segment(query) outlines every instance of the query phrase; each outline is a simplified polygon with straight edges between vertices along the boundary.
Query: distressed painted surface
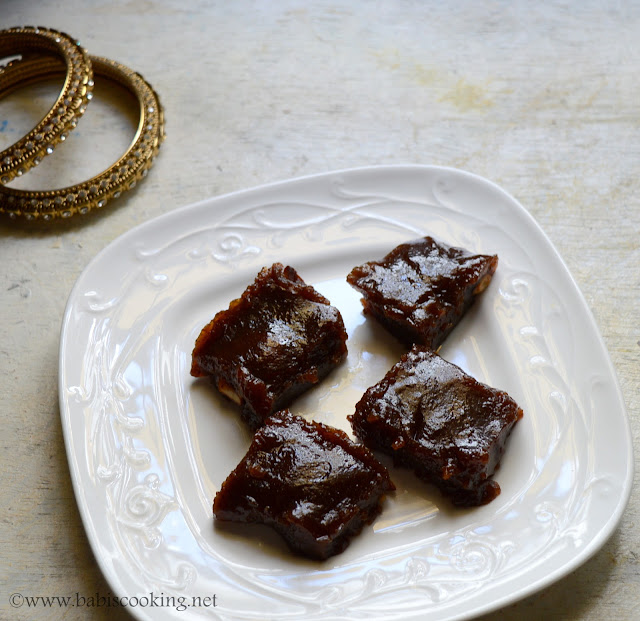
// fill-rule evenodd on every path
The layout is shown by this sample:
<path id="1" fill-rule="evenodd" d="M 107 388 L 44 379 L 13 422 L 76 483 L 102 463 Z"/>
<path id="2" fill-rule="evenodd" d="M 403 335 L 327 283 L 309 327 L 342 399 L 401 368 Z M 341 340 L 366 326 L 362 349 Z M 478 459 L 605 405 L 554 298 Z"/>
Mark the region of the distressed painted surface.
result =
<path id="1" fill-rule="evenodd" d="M 529 209 L 561 253 L 590 305 L 617 370 L 631 420 L 637 455 L 640 451 L 640 409 L 638 405 L 640 337 L 637 308 L 640 302 L 640 146 L 640 80 L 640 2 L 411 2 L 185 2 L 181 0 L 68 2 L 3 0 L 3 25 L 38 24 L 71 32 L 93 54 L 108 56 L 140 71 L 159 92 L 166 109 L 167 138 L 152 173 L 138 188 L 103 213 L 55 226 L 18 227 L 0 221 L 0 411 L 3 417 L 0 537 L 4 556 L 1 616 L 29 619 L 28 610 L 10 610 L 5 597 L 13 592 L 47 595 L 109 593 L 92 557 L 74 501 L 60 427 L 56 385 L 58 333 L 67 296 L 84 266 L 110 241 L 139 222 L 200 199 L 289 177 L 369 164 L 416 163 L 460 167 L 498 182 Z M 556 585 L 486 619 L 630 619 L 640 617 L 640 494 L 634 492 L 619 529 L 594 559 Z M 14 185 L 43 188 L 77 181 L 99 171 L 127 146 L 134 122 L 119 98 L 103 91 L 105 105 L 92 105 L 79 126 L 59 151 Z M 10 145 L 42 111 L 54 91 L 35 87 L 0 101 L 0 148 Z M 93 618 L 128 618 L 122 610 L 95 608 Z M 67 610 L 64 619 L 86 618 L 86 610 Z"/>

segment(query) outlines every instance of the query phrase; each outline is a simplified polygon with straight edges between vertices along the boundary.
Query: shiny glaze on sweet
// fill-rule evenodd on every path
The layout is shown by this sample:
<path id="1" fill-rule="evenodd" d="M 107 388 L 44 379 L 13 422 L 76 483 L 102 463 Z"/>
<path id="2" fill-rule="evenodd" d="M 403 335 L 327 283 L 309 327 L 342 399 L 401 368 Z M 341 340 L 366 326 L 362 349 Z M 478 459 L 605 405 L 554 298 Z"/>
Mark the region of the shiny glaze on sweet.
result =
<path id="1" fill-rule="evenodd" d="M 347 281 L 362 294 L 365 311 L 375 317 L 396 337 L 410 346 L 414 343 L 420 343 L 435 350 L 459 321 L 478 294 L 487 287 L 497 267 L 498 259 L 497 255 L 474 255 L 464 249 L 449 246 L 430 237 L 425 237 L 398 245 L 380 261 L 372 261 L 356 267 L 347 275 Z"/>
<path id="2" fill-rule="evenodd" d="M 252 444 L 244 458 L 223 484 L 214 501 L 213 512 L 218 520 L 227 521 L 265 523 L 275 528 L 295 551 L 313 558 L 325 558 L 344 549 L 350 537 L 373 519 L 380 509 L 379 502 L 382 494 L 395 489 L 387 471 L 366 447 L 353 443 L 343 431 L 281 411 L 270 417 L 256 433 Z"/>
<path id="3" fill-rule="evenodd" d="M 522 411 L 508 394 L 479 382 L 426 348 L 414 347 L 386 375 L 379 383 L 369 389 L 357 405 L 351 420 L 355 433 L 371 448 L 379 449 L 393 456 L 396 462 L 414 469 L 420 477 L 436 485 L 458 505 L 485 504 L 500 493 L 498 483 L 490 479 L 498 466 L 508 436 L 516 422 L 523 416 Z"/>
<path id="4" fill-rule="evenodd" d="M 293 268 L 277 263 L 269 268 L 264 268 L 240 298 L 233 301 L 227 310 L 219 312 L 201 332 L 194 347 L 191 374 L 196 377 L 212 376 L 221 392 L 242 406 L 249 424 L 255 428 L 269 414 L 288 405 L 295 396 L 317 382 L 346 357 L 346 334 L 341 314 L 327 299 L 304 282 Z"/>

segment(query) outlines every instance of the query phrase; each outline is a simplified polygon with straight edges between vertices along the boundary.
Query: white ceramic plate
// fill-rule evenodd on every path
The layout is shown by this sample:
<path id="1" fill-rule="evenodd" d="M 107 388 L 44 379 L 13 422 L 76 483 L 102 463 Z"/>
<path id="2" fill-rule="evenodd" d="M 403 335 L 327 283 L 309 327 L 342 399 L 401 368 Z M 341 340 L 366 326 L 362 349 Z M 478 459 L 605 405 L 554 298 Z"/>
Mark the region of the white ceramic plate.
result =
<path id="1" fill-rule="evenodd" d="M 75 492 L 93 551 L 120 604 L 141 619 L 184 618 L 186 607 L 190 618 L 306 620 L 406 619 L 462 619 L 495 609 L 547 586 L 584 562 L 606 541 L 618 522 L 630 493 L 633 460 L 630 432 L 616 377 L 590 312 L 560 257 L 525 209 L 494 184 L 459 170 L 422 166 L 396 166 L 349 170 L 295 180 L 212 199 L 175 211 L 137 227 L 115 241 L 92 261 L 73 288 L 62 326 L 59 383 L 62 421 Z M 359 296 L 344 280 L 353 265 L 381 257 L 396 244 L 426 234 L 479 253 L 498 253 L 501 262 L 491 285 L 447 341 L 440 354 L 484 382 L 508 391 L 526 412 L 513 433 L 497 477 L 503 493 L 488 506 L 456 511 L 432 489 L 417 483 L 408 472 L 391 469 L 398 491 L 386 500 L 382 514 L 344 553 L 320 564 L 294 558 L 270 530 L 256 526 L 222 531 L 214 527 L 211 508 L 214 493 L 248 448 L 250 437 L 233 408 L 206 383 L 189 376 L 191 349 L 202 326 L 250 283 L 261 267 L 277 261 L 290 264 L 342 311 L 349 336 L 347 362 L 292 407 L 295 412 L 349 430 L 346 418 L 365 389 L 382 377 L 401 351 L 382 329 L 362 316 Z"/>

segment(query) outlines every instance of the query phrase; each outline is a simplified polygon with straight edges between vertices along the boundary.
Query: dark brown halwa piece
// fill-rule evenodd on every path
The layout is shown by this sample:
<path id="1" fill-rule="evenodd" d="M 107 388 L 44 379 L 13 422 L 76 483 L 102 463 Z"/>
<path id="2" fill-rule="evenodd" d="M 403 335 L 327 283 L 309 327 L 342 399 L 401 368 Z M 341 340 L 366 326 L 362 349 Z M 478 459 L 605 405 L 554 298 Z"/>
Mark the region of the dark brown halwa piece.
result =
<path id="1" fill-rule="evenodd" d="M 417 343 L 436 350 L 461 319 L 474 300 L 488 285 L 497 267 L 498 255 L 474 255 L 461 248 L 451 247 L 428 236 L 397 246 L 380 261 L 373 261 L 354 268 L 347 277 L 347 281 L 364 296 L 362 300 L 365 313 L 372 315 L 397 338 L 409 347 Z"/>
<path id="2" fill-rule="evenodd" d="M 370 449 L 378 449 L 394 457 L 394 463 L 411 468 L 421 479 L 434 484 L 457 506 L 470 506 L 484 504 L 494 499 L 500 492 L 499 484 L 491 479 L 502 457 L 507 439 L 516 422 L 523 416 L 522 410 L 507 393 L 482 384 L 432 351 L 415 345 L 387 374 L 380 382 L 367 390 L 350 418 L 355 433 Z"/>
<path id="3" fill-rule="evenodd" d="M 248 452 L 225 481 L 214 499 L 213 512 L 217 520 L 248 523 L 261 523 L 270 526 L 282 536 L 292 550 L 307 557 L 322 560 L 343 551 L 353 537 L 380 513 L 382 495 L 395 489 L 386 469 L 367 448 L 351 441 L 343 431 L 315 422 L 310 422 L 285 410 L 271 416 L 255 434 Z"/>
<path id="4" fill-rule="evenodd" d="M 254 431 L 269 415 L 289 405 L 295 397 L 317 383 L 347 356 L 346 340 L 347 336 L 340 312 L 312 287 L 306 284 L 293 268 L 276 263 L 269 268 L 262 269 L 255 280 L 238 299 L 233 300 L 227 310 L 220 311 L 198 336 L 193 352 L 191 374 L 196 377 L 210 376 L 220 392 L 241 406 L 242 417 Z"/>

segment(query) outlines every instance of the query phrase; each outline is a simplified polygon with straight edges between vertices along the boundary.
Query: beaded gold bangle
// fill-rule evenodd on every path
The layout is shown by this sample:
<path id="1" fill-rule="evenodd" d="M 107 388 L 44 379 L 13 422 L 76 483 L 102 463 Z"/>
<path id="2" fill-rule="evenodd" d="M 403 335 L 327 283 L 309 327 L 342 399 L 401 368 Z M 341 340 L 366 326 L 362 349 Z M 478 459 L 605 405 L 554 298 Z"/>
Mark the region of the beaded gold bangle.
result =
<path id="1" fill-rule="evenodd" d="M 23 217 L 29 220 L 40 218 L 47 220 L 57 217 L 67 218 L 77 213 L 84 214 L 94 208 L 101 208 L 109 201 L 119 197 L 122 192 L 132 188 L 147 175 L 164 137 L 164 114 L 159 98 L 149 83 L 139 74 L 119 63 L 105 58 L 90 56 L 95 77 L 106 78 L 119 84 L 134 94 L 139 102 L 140 110 L 138 127 L 132 142 L 120 159 L 103 172 L 84 182 L 61 189 L 40 191 L 20 190 L 0 185 L 0 213 L 5 213 L 11 218 Z M 59 73 L 64 69 L 57 59 L 50 56 L 16 62 L 10 87 L 15 87 L 15 81 L 25 82 Z"/>
<path id="2" fill-rule="evenodd" d="M 64 84 L 54 105 L 36 127 L 18 141 L 0 153 L 0 183 L 5 184 L 15 177 L 20 176 L 39 163 L 43 157 L 53 152 L 57 144 L 65 139 L 69 131 L 73 129 L 91 97 L 93 88 L 92 67 L 89 57 L 85 50 L 67 34 L 55 30 L 38 27 L 17 27 L 0 31 L 0 59 L 20 55 L 24 60 L 38 54 L 51 55 L 64 63 L 66 74 Z M 20 75 L 21 61 L 13 61 L 4 67 L 0 67 L 0 98 L 10 92 L 20 80 L 16 80 L 16 74 Z"/>

